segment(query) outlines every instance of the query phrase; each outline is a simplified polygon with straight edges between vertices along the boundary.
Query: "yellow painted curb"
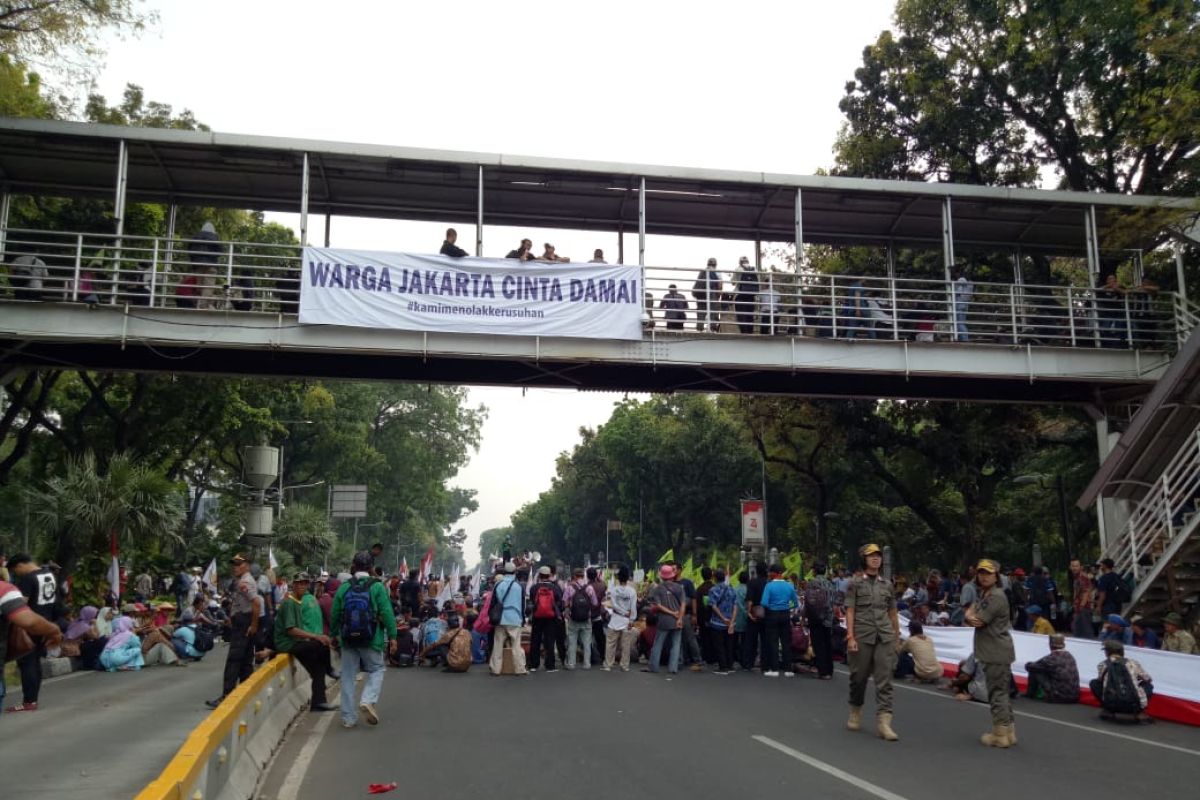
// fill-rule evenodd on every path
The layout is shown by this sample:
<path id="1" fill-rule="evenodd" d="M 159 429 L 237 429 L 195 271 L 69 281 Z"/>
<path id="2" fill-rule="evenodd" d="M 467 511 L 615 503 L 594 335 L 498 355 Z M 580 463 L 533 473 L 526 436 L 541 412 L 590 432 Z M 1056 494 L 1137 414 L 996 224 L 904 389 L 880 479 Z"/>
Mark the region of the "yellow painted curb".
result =
<path id="1" fill-rule="evenodd" d="M 275 657 L 254 672 L 250 678 L 242 683 L 194 729 L 159 776 L 149 784 L 136 796 L 135 800 L 191 800 L 190 791 L 215 750 L 254 702 L 255 696 L 277 676 L 290 667 L 291 657 L 284 653 Z"/>

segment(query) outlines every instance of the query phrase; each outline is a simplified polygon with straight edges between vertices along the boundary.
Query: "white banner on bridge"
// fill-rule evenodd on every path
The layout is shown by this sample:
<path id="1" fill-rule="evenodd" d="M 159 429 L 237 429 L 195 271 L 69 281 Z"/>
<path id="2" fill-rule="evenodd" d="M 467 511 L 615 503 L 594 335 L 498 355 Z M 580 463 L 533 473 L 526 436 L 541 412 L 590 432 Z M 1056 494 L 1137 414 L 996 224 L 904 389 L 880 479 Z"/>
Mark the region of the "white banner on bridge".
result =
<path id="1" fill-rule="evenodd" d="M 464 258 L 308 247 L 303 250 L 299 323 L 440 332 L 617 339 L 641 339 L 642 291 L 638 266 L 520 262 L 510 259 Z"/>

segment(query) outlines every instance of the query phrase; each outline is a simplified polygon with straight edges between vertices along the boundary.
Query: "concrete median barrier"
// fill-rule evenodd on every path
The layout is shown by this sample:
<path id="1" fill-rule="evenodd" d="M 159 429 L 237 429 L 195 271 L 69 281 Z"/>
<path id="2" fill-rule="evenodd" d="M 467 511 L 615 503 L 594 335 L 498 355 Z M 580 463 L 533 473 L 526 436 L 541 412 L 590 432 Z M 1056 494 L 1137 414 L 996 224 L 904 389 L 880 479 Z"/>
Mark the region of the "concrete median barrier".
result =
<path id="1" fill-rule="evenodd" d="M 193 730 L 162 773 L 136 796 L 136 800 L 247 800 L 253 797 L 259 779 L 289 726 L 310 700 L 311 685 L 308 675 L 290 656 L 279 655 L 259 669 Z"/>

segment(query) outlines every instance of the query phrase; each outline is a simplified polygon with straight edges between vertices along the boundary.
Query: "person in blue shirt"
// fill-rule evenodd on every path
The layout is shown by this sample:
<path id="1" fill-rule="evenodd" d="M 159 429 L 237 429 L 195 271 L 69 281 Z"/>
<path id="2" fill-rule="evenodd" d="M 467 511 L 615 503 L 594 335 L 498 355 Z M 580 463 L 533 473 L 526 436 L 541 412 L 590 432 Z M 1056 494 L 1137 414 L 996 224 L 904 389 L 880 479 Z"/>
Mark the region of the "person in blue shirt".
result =
<path id="1" fill-rule="evenodd" d="M 1112 613 L 1106 617 L 1106 621 L 1100 634 L 1098 640 L 1102 642 L 1112 639 L 1120 642 L 1125 645 L 1133 645 L 1133 633 L 1128 622 L 1118 614 Z"/>
<path id="2" fill-rule="evenodd" d="M 763 591 L 762 604 L 765 610 L 764 626 L 767 645 L 763 676 L 768 677 L 779 677 L 781 670 L 785 677 L 795 677 L 792 668 L 791 639 L 791 610 L 797 608 L 799 604 L 797 594 L 792 584 L 783 578 L 783 569 L 779 564 L 769 566 L 768 573 L 770 579 Z"/>

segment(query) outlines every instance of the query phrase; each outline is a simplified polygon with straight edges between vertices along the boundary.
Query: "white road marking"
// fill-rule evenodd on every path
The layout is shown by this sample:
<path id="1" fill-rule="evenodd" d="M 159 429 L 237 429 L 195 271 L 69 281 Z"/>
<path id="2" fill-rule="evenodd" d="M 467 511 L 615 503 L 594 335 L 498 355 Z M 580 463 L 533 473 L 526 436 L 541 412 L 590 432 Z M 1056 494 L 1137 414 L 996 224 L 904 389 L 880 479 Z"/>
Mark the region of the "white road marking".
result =
<path id="1" fill-rule="evenodd" d="M 842 770 L 832 765 L 796 750 L 768 737 L 761 735 L 753 735 L 753 739 L 761 743 L 829 775 L 856 787 L 882 800 L 907 800 L 904 797 Z"/>
<path id="2" fill-rule="evenodd" d="M 322 712 L 319 718 L 314 725 L 285 778 L 278 792 L 276 800 L 296 800 L 310 765 L 325 734 L 335 718 L 340 718 L 340 712 Z"/>
<path id="3" fill-rule="evenodd" d="M 1118 732 L 1053 718 L 1020 710 L 1014 708 L 1013 712 L 1015 716 L 1024 717 L 1067 727 L 1091 733 L 1111 737 L 1194 756 L 1200 756 L 1200 750 L 1193 749 Z M 921 688 L 894 681 L 893 686 L 899 688 L 941 698 L 954 700 L 953 695 L 943 692 Z M 970 702 L 965 705 L 986 708 L 983 704 Z M 845 673 L 844 668 L 837 671 Z"/>

